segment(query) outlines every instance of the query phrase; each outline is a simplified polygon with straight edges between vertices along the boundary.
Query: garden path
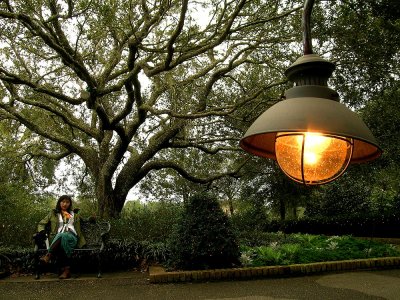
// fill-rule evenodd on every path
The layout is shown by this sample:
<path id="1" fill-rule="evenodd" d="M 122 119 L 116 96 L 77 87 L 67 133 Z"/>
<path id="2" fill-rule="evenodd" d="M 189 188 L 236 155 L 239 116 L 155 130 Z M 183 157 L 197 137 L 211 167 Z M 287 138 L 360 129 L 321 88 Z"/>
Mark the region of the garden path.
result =
<path id="1" fill-rule="evenodd" d="M 38 299 L 141 299 L 167 299 L 171 300 L 182 299 L 217 299 L 232 300 L 237 299 L 252 300 L 305 299 L 309 300 L 318 299 L 376 299 L 400 299 L 400 269 L 391 269 L 393 270 L 361 271 L 288 278 L 274 278 L 240 281 L 228 281 L 197 283 L 163 284 L 149 284 L 148 274 L 137 272 L 109 273 L 99 280 L 93 275 L 82 275 L 76 278 L 60 281 L 54 276 L 47 276 L 37 281 L 30 277 L 9 278 L 0 280 L 0 299 L 14 300 Z"/>

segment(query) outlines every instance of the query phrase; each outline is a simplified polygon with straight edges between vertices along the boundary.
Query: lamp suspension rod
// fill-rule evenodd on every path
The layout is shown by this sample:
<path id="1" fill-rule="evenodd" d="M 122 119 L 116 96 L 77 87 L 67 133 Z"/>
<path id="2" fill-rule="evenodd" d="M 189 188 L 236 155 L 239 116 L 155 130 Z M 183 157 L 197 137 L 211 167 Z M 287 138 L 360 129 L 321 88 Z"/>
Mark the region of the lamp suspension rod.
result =
<path id="1" fill-rule="evenodd" d="M 302 19 L 303 39 L 303 51 L 304 55 L 311 54 L 313 54 L 312 47 L 311 29 L 310 22 L 312 10 L 315 0 L 305 0 L 303 11 Z"/>

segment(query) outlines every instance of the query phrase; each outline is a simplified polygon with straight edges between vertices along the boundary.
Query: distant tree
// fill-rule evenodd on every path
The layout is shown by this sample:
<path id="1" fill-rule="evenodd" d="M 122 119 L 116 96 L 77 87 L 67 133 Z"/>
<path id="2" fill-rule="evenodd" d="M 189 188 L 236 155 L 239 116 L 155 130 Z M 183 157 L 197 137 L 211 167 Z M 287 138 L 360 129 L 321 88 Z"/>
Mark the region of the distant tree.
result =
<path id="1" fill-rule="evenodd" d="M 360 108 L 398 80 L 399 73 L 400 19 L 400 2 L 393 0 L 334 0 L 325 2 L 321 1 L 321 5 L 316 5 L 313 15 L 314 25 L 313 30 L 316 41 L 316 53 L 327 53 L 336 65 L 336 69 L 332 78 L 331 83 L 341 96 L 341 100 L 355 108 Z"/>

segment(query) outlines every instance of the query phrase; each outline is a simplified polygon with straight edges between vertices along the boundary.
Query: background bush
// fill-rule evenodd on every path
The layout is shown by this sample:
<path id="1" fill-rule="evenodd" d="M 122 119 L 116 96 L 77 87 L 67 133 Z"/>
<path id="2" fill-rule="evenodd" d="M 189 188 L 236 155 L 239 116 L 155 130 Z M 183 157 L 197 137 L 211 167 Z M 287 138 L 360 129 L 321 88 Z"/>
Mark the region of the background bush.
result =
<path id="1" fill-rule="evenodd" d="M 141 241 L 164 242 L 168 239 L 172 232 L 174 225 L 181 214 L 183 207 L 182 203 L 166 202 L 150 202 L 145 204 L 135 201 L 130 201 L 125 206 L 121 218 L 111 221 L 111 236 L 116 239 L 124 240 L 125 238 Z"/>
<path id="2" fill-rule="evenodd" d="M 8 191 L 0 188 L 0 246 L 30 247 L 32 246 L 32 236 L 36 231 L 38 222 L 47 214 L 51 206 L 52 200 L 46 197 L 42 197 L 26 194 L 19 190 L 15 189 Z"/>
<path id="3" fill-rule="evenodd" d="M 286 220 L 282 221 L 274 220 L 267 223 L 264 229 L 265 232 L 273 232 L 282 231 L 286 233 L 306 233 L 313 234 L 336 235 L 350 235 L 362 237 L 383 237 L 400 238 L 400 231 L 397 229 L 400 228 L 400 215 L 394 212 L 390 215 L 376 214 L 368 214 L 345 216 L 304 218 L 297 220 Z"/>

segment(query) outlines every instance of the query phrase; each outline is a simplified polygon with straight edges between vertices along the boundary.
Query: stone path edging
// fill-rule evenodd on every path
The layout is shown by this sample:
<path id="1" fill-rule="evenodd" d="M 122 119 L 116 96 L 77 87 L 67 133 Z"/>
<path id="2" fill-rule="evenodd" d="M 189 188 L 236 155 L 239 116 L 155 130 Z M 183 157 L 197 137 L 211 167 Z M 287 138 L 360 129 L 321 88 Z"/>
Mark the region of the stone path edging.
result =
<path id="1" fill-rule="evenodd" d="M 386 257 L 382 258 L 360 259 L 338 261 L 319 262 L 317 263 L 299 264 L 280 266 L 251 267 L 243 268 L 185 271 L 166 272 L 163 267 L 154 266 L 150 266 L 149 271 L 150 283 L 167 283 L 180 282 L 203 281 L 231 280 L 240 279 L 247 279 L 269 277 L 278 277 L 297 276 L 313 274 L 324 272 L 334 272 L 348 270 L 370 269 L 400 267 L 400 257 Z"/>

